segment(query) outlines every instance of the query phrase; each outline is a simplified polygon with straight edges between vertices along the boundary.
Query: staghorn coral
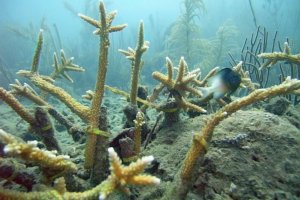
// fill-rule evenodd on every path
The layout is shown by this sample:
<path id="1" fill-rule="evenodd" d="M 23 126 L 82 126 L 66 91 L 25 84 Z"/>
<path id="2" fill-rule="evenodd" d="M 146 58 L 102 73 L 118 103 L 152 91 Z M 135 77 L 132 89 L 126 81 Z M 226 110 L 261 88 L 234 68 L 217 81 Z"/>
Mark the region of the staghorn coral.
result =
<path id="1" fill-rule="evenodd" d="M 141 133 L 143 124 L 145 124 L 143 114 L 142 112 L 138 112 L 136 116 L 136 120 L 134 120 L 135 127 L 134 140 L 134 150 L 136 155 L 139 155 L 141 150 Z"/>
<path id="2" fill-rule="evenodd" d="M 159 81 L 165 86 L 167 87 L 169 91 L 173 94 L 176 101 L 179 107 L 185 109 L 192 109 L 199 112 L 204 113 L 206 113 L 206 110 L 200 107 L 189 102 L 185 99 L 186 93 L 190 93 L 196 96 L 201 97 L 202 97 L 202 93 L 198 90 L 190 86 L 189 84 L 195 81 L 196 76 L 197 77 L 199 70 L 195 70 L 191 72 L 187 73 L 187 65 L 183 57 L 181 58 L 179 63 L 177 76 L 175 80 L 173 78 L 173 69 L 174 69 L 172 61 L 167 57 L 166 60 L 166 65 L 168 70 L 168 74 L 166 75 L 163 74 L 159 72 L 153 72 L 152 77 L 153 75 L 153 78 Z"/>
<path id="3" fill-rule="evenodd" d="M 70 95 L 61 88 L 53 85 L 54 79 L 49 76 L 44 76 L 40 75 L 37 73 L 38 67 L 38 62 L 33 62 L 32 67 L 30 71 L 24 70 L 18 70 L 17 74 L 29 79 L 33 84 L 40 88 L 44 91 L 50 93 L 55 96 L 68 106 L 71 110 L 71 111 L 75 113 L 82 119 L 86 121 L 88 120 L 89 112 L 89 108 L 79 103 Z M 48 105 L 47 104 L 47 103 L 40 98 L 35 95 L 36 96 L 34 96 L 24 88 L 22 88 L 20 84 L 21 83 L 17 83 L 11 86 L 18 92 L 20 92 L 33 101 L 38 104 Z M 34 59 L 32 60 L 39 60 L 40 54 L 41 56 L 41 51 L 39 50 L 40 51 L 35 51 Z M 43 40 L 39 39 L 38 43 L 36 49 L 40 49 L 39 48 L 38 46 L 42 45 Z M 42 30 L 39 35 L 39 38 L 41 37 L 42 39 Z M 23 92 L 20 91 L 24 89 Z"/>
<path id="4" fill-rule="evenodd" d="M 56 97 L 61 101 L 68 107 L 69 107 L 71 111 L 78 115 L 82 120 L 87 121 L 89 118 L 89 108 L 76 101 L 73 97 L 64 90 L 62 88 L 55 86 L 51 83 L 47 81 L 39 75 L 33 74 L 29 72 L 25 72 L 23 69 L 21 72 L 19 70 L 18 74 L 22 75 L 30 79 L 31 82 L 35 85 L 42 89 L 42 90 L 52 94 L 52 95 Z"/>
<path id="5" fill-rule="evenodd" d="M 64 126 L 65 126 L 68 131 L 68 132 L 72 137 L 74 141 L 79 141 L 81 137 L 82 134 L 83 136 L 83 131 L 64 116 L 49 104 L 36 93 L 32 87 L 31 87 L 26 83 L 25 82 L 23 86 L 18 79 L 16 79 L 14 84 L 9 84 L 12 88 L 11 93 L 15 95 L 19 95 L 23 96 L 27 98 L 36 104 L 40 106 L 42 106 L 47 109 L 49 114 L 60 123 Z"/>
<path id="6" fill-rule="evenodd" d="M 34 116 L 32 116 L 29 112 L 14 96 L 6 90 L 4 88 L 0 87 L 0 99 L 1 99 L 9 105 L 19 116 L 31 125 L 32 125 L 36 124 L 36 120 L 35 120 Z"/>
<path id="7" fill-rule="evenodd" d="M 279 85 L 264 89 L 258 89 L 254 91 L 247 96 L 234 101 L 224 107 L 211 116 L 202 129 L 201 132 L 194 134 L 193 141 L 184 161 L 180 174 L 180 187 L 174 187 L 177 189 L 173 190 L 174 199 L 181 199 L 185 196 L 192 181 L 191 180 L 195 172 L 195 167 L 198 159 L 206 153 L 208 147 L 207 143 L 211 140 L 213 133 L 215 127 L 224 119 L 229 116 L 233 113 L 246 106 L 259 101 L 276 96 L 293 92 L 299 90 L 300 86 L 300 81 L 296 79 L 287 79 L 286 81 Z"/>
<path id="8" fill-rule="evenodd" d="M 36 47 L 34 54 L 34 56 L 32 61 L 31 72 L 36 73 L 38 72 L 38 67 L 40 58 L 41 50 L 42 52 L 43 36 L 43 30 L 41 29 L 39 33 Z"/>
<path id="9" fill-rule="evenodd" d="M 100 21 L 95 20 L 87 16 L 80 14 L 78 15 L 84 20 L 97 28 L 93 33 L 100 36 L 99 55 L 98 71 L 97 76 L 97 80 L 95 86 L 95 91 L 90 110 L 89 123 L 91 130 L 98 129 L 99 127 L 100 108 L 101 106 L 104 93 L 104 87 L 106 76 L 108 60 L 108 49 L 110 44 L 109 37 L 109 33 L 113 32 L 117 32 L 123 30 L 127 26 L 126 24 L 120 25 L 112 26 L 112 23 L 117 13 L 114 11 L 106 15 L 105 7 L 103 2 L 101 1 L 99 5 L 99 9 Z M 95 153 L 95 147 L 97 140 L 97 136 L 92 133 L 88 135 L 85 154 L 85 167 L 90 169 L 93 165 Z M 107 145 L 105 141 L 108 139 L 103 139 L 102 145 Z M 99 139 L 102 136 L 98 136 Z M 105 156 L 104 154 L 100 156 Z"/>
<path id="10" fill-rule="evenodd" d="M 209 79 L 210 78 L 214 76 L 217 72 L 219 69 L 219 67 L 216 67 L 214 68 L 208 72 L 208 74 L 201 80 L 199 80 L 201 73 L 200 75 L 200 72 L 198 76 L 200 76 L 195 78 L 197 79 L 193 79 L 193 83 L 197 86 L 201 87 L 205 87 Z"/>
<path id="11" fill-rule="evenodd" d="M 40 192 L 31 192 L 27 193 L 9 190 L 0 188 L 0 196 L 9 199 L 41 199 L 64 199 L 68 200 L 71 199 L 75 200 L 88 199 L 98 199 L 103 200 L 109 195 L 114 192 L 118 190 L 126 192 L 129 192 L 128 185 L 156 185 L 160 183 L 160 179 L 150 175 L 145 175 L 141 174 L 144 170 L 153 160 L 153 156 L 144 157 L 131 164 L 128 166 L 123 166 L 120 159 L 112 147 L 108 149 L 109 154 L 111 174 L 107 179 L 95 187 L 89 190 L 82 192 L 67 192 L 65 186 L 65 182 L 63 178 L 58 178 L 55 182 L 54 188 L 48 188 L 47 190 Z"/>
<path id="12" fill-rule="evenodd" d="M 247 88 L 252 92 L 256 90 L 257 84 L 255 84 L 252 82 L 248 71 L 244 71 L 242 67 L 243 63 L 241 60 L 237 65 L 233 67 L 233 70 L 240 74 L 241 78 L 241 82 L 240 87 Z"/>
<path id="13" fill-rule="evenodd" d="M 84 72 L 85 70 L 85 69 L 73 63 L 74 58 L 72 57 L 68 59 L 67 59 L 63 50 L 61 50 L 61 64 L 59 64 L 58 59 L 56 53 L 54 53 L 54 70 L 50 75 L 51 78 L 55 80 L 57 78 L 63 77 L 67 79 L 69 81 L 73 83 L 73 79 L 69 76 L 67 72 L 69 71 Z"/>
<path id="14" fill-rule="evenodd" d="M 36 108 L 34 116 L 30 114 L 28 110 L 10 93 L 3 88 L 0 87 L 0 99 L 1 99 L 5 102 L 23 119 L 30 125 L 30 129 L 40 137 L 41 137 L 48 150 L 56 150 L 60 152 L 60 148 L 57 141 L 54 136 L 54 130 L 51 122 L 45 111 L 41 108 Z"/>
<path id="15" fill-rule="evenodd" d="M 125 55 L 127 59 L 129 59 L 132 63 L 131 83 L 131 85 L 130 100 L 131 104 L 136 105 L 137 103 L 138 80 L 140 70 L 143 64 L 142 57 L 143 53 L 145 53 L 149 47 L 149 42 L 145 41 L 144 40 L 144 25 L 142 21 L 139 26 L 138 39 L 137 45 L 134 51 L 132 48 L 128 47 L 128 51 L 123 50 L 119 50 L 121 53 Z"/>
<path id="16" fill-rule="evenodd" d="M 276 64 L 277 62 L 282 61 L 286 61 L 295 64 L 300 65 L 300 54 L 292 55 L 291 50 L 291 49 L 289 46 L 288 42 L 285 42 L 284 44 L 284 48 L 283 52 L 264 53 L 259 54 L 258 57 L 260 58 L 267 59 L 267 61 L 261 66 L 260 70 L 271 66 Z"/>
<path id="17" fill-rule="evenodd" d="M 4 130 L 0 129 L 0 139 L 5 145 L 2 151 L 9 156 L 18 157 L 28 162 L 31 162 L 41 167 L 45 177 L 51 180 L 55 177 L 60 176 L 67 172 L 74 172 L 78 169 L 75 164 L 68 160 L 68 157 L 63 155 L 56 156 L 53 152 L 49 151 L 41 150 L 37 147 L 37 142 L 33 141 L 26 143 L 20 141 L 12 135 L 5 132 Z"/>
<path id="18" fill-rule="evenodd" d="M 11 84 L 10 85 L 12 89 L 11 88 L 11 93 L 14 95 L 18 95 L 23 96 L 28 99 L 35 103 L 36 104 L 40 106 L 44 106 L 48 107 L 50 106 L 45 100 L 41 98 L 31 86 L 26 83 L 25 83 L 22 85 L 20 81 L 17 79 L 16 78 L 15 83 Z"/>
<path id="19" fill-rule="evenodd" d="M 153 156 L 149 156 L 139 159 L 135 162 L 132 163 L 128 166 L 122 166 L 121 161 L 117 154 L 113 149 L 114 148 L 109 148 L 108 150 L 109 154 L 111 167 L 110 166 L 111 171 L 111 175 L 107 178 L 107 180 L 102 183 L 104 189 L 100 192 L 100 196 L 99 199 L 104 199 L 112 192 L 117 189 L 121 190 L 122 191 L 130 191 L 125 186 L 129 184 L 134 185 L 146 185 L 159 184 L 161 180 L 153 176 L 147 175 L 141 175 L 147 165 L 148 165 L 154 160 Z"/>

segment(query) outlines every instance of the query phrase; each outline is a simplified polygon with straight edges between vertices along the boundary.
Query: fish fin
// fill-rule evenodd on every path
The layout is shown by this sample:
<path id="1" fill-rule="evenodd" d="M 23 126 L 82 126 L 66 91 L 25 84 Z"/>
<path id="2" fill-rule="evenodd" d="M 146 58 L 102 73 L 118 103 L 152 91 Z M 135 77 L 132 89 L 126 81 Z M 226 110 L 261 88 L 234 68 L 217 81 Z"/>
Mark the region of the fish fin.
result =
<path id="1" fill-rule="evenodd" d="M 203 88 L 205 87 L 200 87 L 199 89 L 203 95 L 202 98 L 205 99 L 209 97 L 210 95 L 214 93 L 214 91 L 211 87 L 205 88 L 207 87 Z"/>
<path id="2" fill-rule="evenodd" d="M 213 98 L 217 100 L 218 100 L 224 97 L 225 95 L 225 93 L 220 91 L 216 91 L 215 93 L 214 91 Z"/>

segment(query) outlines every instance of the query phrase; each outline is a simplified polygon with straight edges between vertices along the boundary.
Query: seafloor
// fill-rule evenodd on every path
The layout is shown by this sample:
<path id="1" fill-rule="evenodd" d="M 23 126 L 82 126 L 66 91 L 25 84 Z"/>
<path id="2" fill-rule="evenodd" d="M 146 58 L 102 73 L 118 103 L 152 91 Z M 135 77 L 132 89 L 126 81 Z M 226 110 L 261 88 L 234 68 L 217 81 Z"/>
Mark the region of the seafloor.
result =
<path id="1" fill-rule="evenodd" d="M 241 110 L 226 119 L 215 129 L 212 141 L 199 169 L 200 175 L 188 195 L 187 200 L 214 199 L 300 199 L 300 105 L 294 107 L 281 97 L 276 98 Z M 181 121 L 169 127 L 164 127 L 157 133 L 157 137 L 141 154 L 146 155 L 154 155 L 157 164 L 148 171 L 162 179 L 161 183 L 158 187 L 132 188 L 132 195 L 127 197 L 122 194 L 114 194 L 108 199 L 133 199 L 148 200 L 161 199 L 168 188 L 180 166 L 189 147 L 194 132 L 200 131 L 208 115 L 203 115 L 193 118 L 183 116 Z M 10 133 L 26 138 L 30 137 L 27 132 L 27 123 L 20 122 L 20 118 L 6 104 L 0 103 L 0 128 Z M 62 126 L 55 122 L 56 128 L 56 136 L 60 143 L 64 154 L 69 154 L 73 162 L 81 166 L 84 161 L 84 144 L 75 143 Z M 121 130 L 124 123 L 123 118 L 122 107 L 124 100 L 109 95 L 105 97 L 104 105 L 108 107 L 110 130 L 115 135 Z M 88 186 L 86 172 L 81 168 L 74 177 L 71 190 L 85 190 Z M 153 110 L 147 113 L 153 121 L 156 115 Z M 80 120 L 76 117 L 68 116 L 75 123 L 81 124 Z M 57 109 L 63 112 L 67 108 L 58 103 Z M 33 172 L 38 168 L 32 167 Z"/>

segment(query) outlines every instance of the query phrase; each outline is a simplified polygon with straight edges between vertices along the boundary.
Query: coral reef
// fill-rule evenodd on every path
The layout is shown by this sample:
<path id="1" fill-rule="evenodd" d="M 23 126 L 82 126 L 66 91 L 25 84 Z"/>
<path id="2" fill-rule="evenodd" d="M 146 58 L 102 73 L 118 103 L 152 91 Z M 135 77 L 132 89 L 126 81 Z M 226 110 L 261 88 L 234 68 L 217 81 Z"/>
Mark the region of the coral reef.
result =
<path id="1" fill-rule="evenodd" d="M 240 74 L 241 78 L 241 82 L 240 87 L 247 88 L 248 88 L 250 92 L 252 92 L 256 90 L 257 86 L 258 85 L 252 82 L 250 77 L 249 76 L 249 71 L 245 71 L 242 67 L 243 63 L 241 60 L 237 65 L 233 67 L 233 70 Z"/>
<path id="2" fill-rule="evenodd" d="M 38 72 L 38 68 L 40 57 L 41 52 L 42 48 L 43 40 L 43 31 L 41 28 L 39 35 L 38 34 L 38 39 L 32 62 L 31 71 L 32 73 L 36 73 Z"/>
<path id="3" fill-rule="evenodd" d="M 240 87 L 249 90 L 238 97 L 230 97 L 230 93 L 216 102 L 206 99 L 201 91 L 210 84 L 209 80 L 218 74 L 219 67 L 214 67 L 224 56 L 224 49 L 230 48 L 235 51 L 234 46 L 227 40 L 236 30 L 235 26 L 227 24 L 220 27 L 215 40 L 202 40 L 195 35 L 199 33 L 199 28 L 195 21 L 204 9 L 203 0 L 183 0 L 185 11 L 170 29 L 167 51 L 172 54 L 182 54 L 186 57 L 181 57 L 176 68 L 171 59 L 166 56 L 166 74 L 154 70 L 152 76 L 158 83 L 149 97 L 145 87 L 139 87 L 140 72 L 144 64 L 142 57 L 149 47 L 149 43 L 144 38 L 144 23 L 139 24 L 138 39 L 135 49 L 119 50 L 131 63 L 131 86 L 130 93 L 105 85 L 108 68 L 110 42 L 110 33 L 122 31 L 127 25 L 112 25 L 117 11 L 107 13 L 103 1 L 99 2 L 99 21 L 79 13 L 81 19 L 97 29 L 93 32 L 99 39 L 99 53 L 95 88 L 86 92 L 82 97 L 88 100 L 83 102 L 54 83 L 57 78 L 64 78 L 70 82 L 74 82 L 68 73 L 72 71 L 85 72 L 84 68 L 73 63 L 73 58 L 67 58 L 63 50 L 60 51 L 60 60 L 54 52 L 54 71 L 48 76 L 39 74 L 39 65 L 42 53 L 45 49 L 43 30 L 39 32 L 30 70 L 20 70 L 17 74 L 24 77 L 42 91 L 40 95 L 28 84 L 16 80 L 10 92 L 0 86 L 0 98 L 22 118 L 30 125 L 25 138 L 26 143 L 17 137 L 4 131 L 5 125 L 0 130 L 0 177 L 2 181 L 0 189 L 0 199 L 119 199 L 112 193 L 121 192 L 130 195 L 132 185 L 135 193 L 128 198 L 141 199 L 170 199 L 179 200 L 188 198 L 195 199 L 195 193 L 203 195 L 203 199 L 243 198 L 242 192 L 253 193 L 259 198 L 271 197 L 258 189 L 256 185 L 262 185 L 255 178 L 247 180 L 248 176 L 242 175 L 239 169 L 232 167 L 240 177 L 235 177 L 217 169 L 221 167 L 215 164 L 213 158 L 225 156 L 224 160 L 229 159 L 228 152 L 210 153 L 210 147 L 233 148 L 246 151 L 236 151 L 245 157 L 251 155 L 250 161 L 258 162 L 266 158 L 259 155 L 263 142 L 269 138 L 258 131 L 259 123 L 255 116 L 262 117 L 260 112 L 264 112 L 262 123 L 264 128 L 277 122 L 291 122 L 286 127 L 294 132 L 300 125 L 299 121 L 300 117 L 289 102 L 291 93 L 296 96 L 300 94 L 300 80 L 296 79 L 294 67 L 300 65 L 300 54 L 292 55 L 288 39 L 282 52 L 274 52 L 277 34 L 274 36 L 271 53 L 266 53 L 268 38 L 266 28 L 262 32 L 258 26 L 256 35 L 252 34 L 249 47 L 246 39 L 242 52 L 242 62 L 237 62 L 230 53 L 232 69 L 240 75 L 241 81 Z M 292 161 L 284 161 L 282 168 L 292 176 L 285 179 L 279 176 L 270 178 L 275 184 L 299 185 L 298 176 L 294 176 L 299 170 L 291 169 Z M 85 144 L 73 143 L 68 140 L 58 140 L 64 137 L 63 133 L 56 134 L 50 115 L 62 124 L 72 136 L 74 141 L 86 142 Z M 270 66 L 278 63 L 281 71 L 280 84 L 266 88 L 270 83 Z M 122 111 L 119 100 L 112 103 L 109 98 L 104 100 L 105 89 L 124 97 L 128 102 Z M 231 120 L 232 125 L 226 130 L 226 134 L 218 135 L 216 141 L 213 136 L 217 127 L 224 120 Z M 209 52 L 206 60 L 201 59 L 205 65 L 202 69 L 193 67 L 200 58 L 193 56 L 201 51 Z M 16 99 L 17 95 L 25 97 L 36 104 L 34 109 L 29 109 Z M 300 142 L 289 136 L 285 138 L 276 134 L 274 138 L 292 146 Z M 265 111 L 238 111 L 254 102 L 256 107 L 265 109 Z M 53 101 L 48 101 L 45 94 L 50 94 L 64 104 L 58 106 L 52 106 Z M 180 116 L 180 110 L 212 115 L 203 115 L 198 118 L 191 119 L 191 114 L 184 113 Z M 290 66 L 292 77 L 286 75 L 281 65 L 281 61 Z M 135 186 L 159 185 L 161 181 L 162 177 L 162 186 L 151 188 L 149 193 L 143 191 L 147 190 Z M 116 114 L 108 114 L 111 110 L 115 113 L 124 113 L 127 121 L 122 130 L 122 118 Z M 289 155 L 294 162 L 299 156 L 294 152 L 285 152 L 279 155 Z M 269 160 L 263 164 L 248 168 L 254 171 L 259 167 L 276 162 Z M 272 143 L 267 143 L 266 152 L 273 156 Z M 248 144 L 258 138 L 262 138 L 258 146 L 255 142 L 251 144 L 254 149 L 250 151 Z M 43 144 L 29 138 L 30 133 L 36 134 Z M 243 187 L 250 187 L 246 190 L 240 189 L 234 179 L 239 179 Z M 57 27 L 54 25 L 60 48 L 62 47 Z M 244 124 L 240 124 L 238 117 L 232 120 L 231 115 L 241 116 Z M 64 110 L 67 106 L 76 116 L 71 116 Z M 238 133 L 231 134 L 232 129 L 243 126 Z M 291 191 L 299 196 L 299 189 L 293 186 Z M 23 124 L 16 128 L 26 132 Z M 282 197 L 280 192 L 275 194 L 275 199 Z M 153 156 L 153 151 L 159 155 L 155 161 Z M 233 163 L 244 159 L 239 156 Z M 23 164 L 24 170 L 14 163 Z M 246 124 L 247 119 L 244 115 L 248 116 L 250 123 Z M 199 174 L 200 169 L 205 169 L 203 174 Z M 276 96 L 281 96 L 274 100 L 268 100 Z M 202 130 L 194 132 L 200 125 Z M 186 61 L 192 66 L 190 71 Z M 209 73 L 202 77 L 204 71 Z M 164 160 L 168 156 L 172 160 Z M 285 183 L 286 179 L 292 182 Z"/>

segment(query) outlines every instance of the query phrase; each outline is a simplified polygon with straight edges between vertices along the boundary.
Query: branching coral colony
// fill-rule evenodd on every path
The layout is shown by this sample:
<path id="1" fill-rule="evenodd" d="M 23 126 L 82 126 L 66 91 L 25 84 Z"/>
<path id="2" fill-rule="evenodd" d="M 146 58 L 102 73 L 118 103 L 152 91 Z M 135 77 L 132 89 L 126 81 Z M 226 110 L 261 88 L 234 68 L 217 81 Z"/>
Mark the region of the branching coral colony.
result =
<path id="1" fill-rule="evenodd" d="M 96 27 L 95 34 L 100 36 L 99 55 L 99 69 L 97 75 L 97 80 L 90 108 L 78 102 L 69 94 L 61 88 L 53 85 L 55 77 L 63 77 L 72 82 L 71 77 L 65 72 L 70 71 L 84 71 L 84 69 L 72 63 L 73 58 L 67 59 L 61 50 L 61 60 L 62 64 L 59 64 L 56 54 L 54 54 L 54 72 L 49 76 L 43 76 L 38 73 L 38 68 L 40 56 L 43 44 L 43 31 L 39 33 L 38 41 L 30 71 L 20 70 L 18 74 L 27 78 L 36 86 L 48 93 L 56 97 L 60 100 L 84 121 L 88 123 L 85 131 L 88 135 L 86 147 L 86 154 L 85 167 L 92 170 L 92 175 L 100 179 L 95 182 L 101 183 L 90 190 L 80 193 L 71 193 L 66 191 L 66 186 L 64 178 L 60 177 L 69 172 L 74 172 L 77 168 L 75 164 L 68 160 L 68 157 L 62 155 L 56 156 L 55 152 L 40 150 L 37 146 L 36 142 L 23 143 L 13 136 L 0 129 L 0 148 L 1 156 L 9 156 L 18 157 L 28 162 L 39 165 L 46 179 L 45 184 L 49 186 L 45 191 L 25 193 L 0 188 L 0 196 L 9 199 L 47 199 L 51 198 L 64 199 L 95 199 L 98 197 L 102 199 L 106 198 L 109 194 L 117 190 L 129 192 L 127 185 L 148 185 L 157 184 L 160 182 L 158 178 L 148 175 L 141 174 L 146 166 L 153 160 L 152 156 L 139 159 L 126 167 L 121 165 L 121 162 L 114 150 L 109 147 L 107 155 L 108 141 L 107 125 L 104 124 L 106 116 L 105 109 L 101 108 L 104 90 L 108 59 L 109 37 L 109 33 L 120 31 L 126 27 L 126 24 L 122 25 L 112 26 L 112 22 L 116 15 L 116 12 L 112 12 L 106 15 L 104 3 L 100 2 L 99 10 L 100 16 L 100 22 L 81 14 L 78 15 L 85 21 Z M 11 85 L 13 89 L 12 92 L 7 92 L 4 88 L 0 88 L 0 98 L 16 111 L 30 126 L 36 132 L 47 133 L 45 137 L 51 136 L 55 139 L 52 133 L 46 132 L 52 130 L 52 123 L 47 124 L 46 113 L 39 109 L 33 116 L 12 94 L 18 94 L 26 97 L 35 103 L 46 108 L 52 116 L 61 121 L 66 127 L 71 125 L 49 104 L 42 98 L 27 84 L 22 85 L 17 79 L 16 83 Z M 140 115 L 135 122 L 137 131 L 136 138 L 137 144 L 135 148 L 138 154 L 140 150 L 140 128 L 143 123 L 143 119 Z M 138 47 L 137 53 L 144 50 L 146 47 L 143 42 L 141 48 Z M 107 177 L 106 172 L 110 164 L 111 174 Z M 141 66 L 140 61 L 135 60 L 137 67 Z M 50 186 L 55 179 L 54 188 Z M 139 37 L 143 38 L 143 31 Z M 110 162 L 107 161 L 109 156 Z"/>
<path id="2" fill-rule="evenodd" d="M 128 51 L 120 50 L 132 63 L 132 81 L 130 94 L 120 90 L 104 85 L 107 71 L 109 40 L 109 34 L 123 30 L 127 25 L 111 26 L 117 12 L 106 14 L 103 2 L 100 2 L 99 10 L 100 16 L 100 22 L 87 16 L 78 14 L 83 20 L 96 27 L 95 34 L 100 36 L 99 55 L 99 61 L 96 86 L 94 91 L 88 91 L 84 97 L 91 100 L 91 108 L 80 103 L 69 94 L 61 88 L 54 85 L 54 78 L 63 77 L 72 82 L 72 80 L 66 71 L 84 71 L 84 69 L 72 63 L 73 58 L 67 59 L 61 50 L 61 64 L 59 64 L 56 54 L 54 54 L 54 72 L 49 76 L 43 76 L 38 73 L 38 66 L 43 43 L 43 31 L 39 33 L 38 41 L 30 71 L 21 70 L 17 73 L 27 78 L 36 86 L 59 99 L 74 113 L 87 123 L 87 128 L 76 132 L 87 132 L 87 138 L 85 156 L 85 168 L 92 170 L 91 177 L 92 184 L 98 184 L 93 188 L 84 192 L 67 192 L 65 178 L 70 173 L 74 173 L 77 169 L 76 165 L 70 161 L 68 156 L 56 154 L 61 151 L 55 138 L 51 122 L 48 118 L 46 111 L 63 124 L 69 129 L 73 129 L 71 124 L 67 121 L 47 102 L 42 98 L 27 84 L 22 85 L 17 79 L 15 84 L 11 84 L 13 90 L 9 92 L 0 87 L 0 99 L 7 103 L 16 113 L 30 125 L 31 131 L 39 134 L 46 146 L 47 150 L 42 150 L 37 147 L 37 142 L 33 141 L 26 143 L 0 129 L 0 155 L 4 157 L 0 161 L 0 167 L 7 166 L 12 174 L 25 174 L 12 170 L 7 163 L 2 161 L 8 157 L 16 157 L 39 167 L 44 177 L 43 183 L 48 187 L 42 191 L 37 191 L 26 193 L 0 188 L 0 198 L 10 199 L 104 199 L 113 192 L 117 190 L 127 193 L 129 192 L 128 185 L 155 185 L 160 183 L 159 179 L 153 176 L 141 174 L 144 170 L 153 160 L 153 156 L 143 157 L 127 166 L 122 165 L 121 160 L 113 148 L 108 148 L 108 142 L 109 136 L 105 108 L 101 106 L 105 88 L 130 99 L 130 104 L 136 106 L 138 101 L 144 104 L 136 113 L 135 120 L 132 121 L 134 125 L 134 156 L 138 157 L 141 150 L 141 137 L 142 127 L 145 123 L 143 114 L 149 106 L 165 113 L 165 121 L 169 118 L 175 119 L 179 109 L 186 110 L 190 109 L 202 113 L 207 113 L 205 109 L 188 101 L 188 96 L 195 96 L 201 98 L 202 94 L 196 87 L 206 87 L 208 80 L 218 72 L 218 68 L 213 68 L 202 80 L 200 69 L 189 71 L 183 56 L 179 62 L 177 69 L 170 59 L 166 58 L 167 75 L 157 72 L 153 72 L 153 78 L 160 82 L 155 88 L 152 94 L 145 101 L 137 97 L 138 79 L 138 74 L 143 63 L 142 58 L 143 53 L 148 49 L 148 42 L 144 41 L 144 31 L 143 22 L 140 25 L 136 50 L 129 48 Z M 191 146 L 172 186 L 163 198 L 168 199 L 184 199 L 193 181 L 193 176 L 197 171 L 197 161 L 208 151 L 208 144 L 212 137 L 214 129 L 221 121 L 243 107 L 258 101 L 278 95 L 290 93 L 300 95 L 300 80 L 287 78 L 282 84 L 264 89 L 256 89 L 256 85 L 249 79 L 249 72 L 244 70 L 241 62 L 232 68 L 241 75 L 242 81 L 240 86 L 248 88 L 251 94 L 227 104 L 217 112 L 211 115 L 201 131 L 194 135 Z M 265 67 L 283 60 L 294 63 L 299 65 L 299 55 L 292 55 L 287 43 L 284 52 L 258 55 L 267 60 Z M 33 116 L 13 95 L 20 95 L 24 96 L 45 109 L 38 107 Z M 169 97 L 166 103 L 157 106 L 154 102 L 165 88 L 169 93 Z M 30 189 L 35 181 L 33 177 L 28 177 L 29 184 L 22 181 L 16 181 Z M 111 174 L 107 177 L 105 173 L 109 166 Z M 175 79 L 174 70 L 178 71 Z M 12 180 L 11 176 L 6 179 Z"/>
<path id="3" fill-rule="evenodd" d="M 63 177 L 57 179 L 54 183 L 54 187 L 41 192 L 29 192 L 31 193 L 19 192 L 0 188 L 0 197 L 6 199 L 79 199 L 105 199 L 108 195 L 117 190 L 129 192 L 127 185 L 144 185 L 159 184 L 160 180 L 153 176 L 140 174 L 144 171 L 146 166 L 150 164 L 154 159 L 152 156 L 144 157 L 131 164 L 128 166 L 123 166 L 118 156 L 112 147 L 108 149 L 109 154 L 111 174 L 107 179 L 97 186 L 84 192 L 67 192 L 65 181 Z M 19 141 L 11 135 L 0 129 L 0 138 L 5 145 L 3 149 L 0 150 L 6 154 L 19 157 L 27 161 L 31 161 L 38 164 L 42 168 L 44 173 L 49 174 L 49 170 L 56 171 L 56 177 L 60 176 L 58 173 L 74 171 L 77 170 L 75 164 L 67 160 L 67 157 L 63 156 L 57 156 L 51 152 L 41 150 L 36 147 L 36 143 L 32 142 L 27 144 Z"/>

